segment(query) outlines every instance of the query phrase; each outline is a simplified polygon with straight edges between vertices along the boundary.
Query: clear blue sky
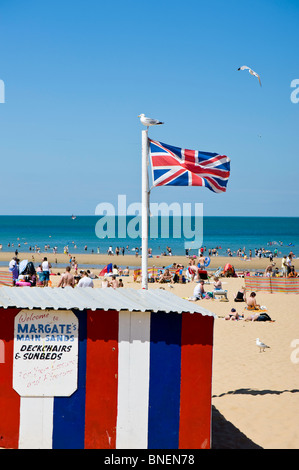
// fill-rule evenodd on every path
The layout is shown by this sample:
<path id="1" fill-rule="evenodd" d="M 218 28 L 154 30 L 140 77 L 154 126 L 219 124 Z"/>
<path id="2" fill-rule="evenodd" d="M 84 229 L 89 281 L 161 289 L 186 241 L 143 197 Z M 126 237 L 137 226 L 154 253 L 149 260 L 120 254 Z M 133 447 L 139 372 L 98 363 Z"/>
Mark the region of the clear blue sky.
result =
<path id="1" fill-rule="evenodd" d="M 299 2 L 294 0 L 214 1 L 188 0 L 131 1 L 65 0 L 0 0 L 0 77 L 5 83 L 5 103 L 0 105 L 0 119 L 1 191 L 0 214 L 76 214 L 93 215 L 99 202 L 116 203 L 118 194 L 126 194 L 128 203 L 141 201 L 141 125 L 137 116 L 140 112 L 163 121 L 165 125 L 149 130 L 150 137 L 175 146 L 225 154 L 231 158 L 231 173 L 226 194 L 215 194 L 204 188 L 155 188 L 151 195 L 152 202 L 204 202 L 204 215 L 298 216 L 299 175 L 299 146 L 298 139 L 299 105 L 291 102 L 291 81 L 299 78 Z M 240 65 L 249 65 L 261 75 L 262 85 L 246 71 L 238 72 Z"/>

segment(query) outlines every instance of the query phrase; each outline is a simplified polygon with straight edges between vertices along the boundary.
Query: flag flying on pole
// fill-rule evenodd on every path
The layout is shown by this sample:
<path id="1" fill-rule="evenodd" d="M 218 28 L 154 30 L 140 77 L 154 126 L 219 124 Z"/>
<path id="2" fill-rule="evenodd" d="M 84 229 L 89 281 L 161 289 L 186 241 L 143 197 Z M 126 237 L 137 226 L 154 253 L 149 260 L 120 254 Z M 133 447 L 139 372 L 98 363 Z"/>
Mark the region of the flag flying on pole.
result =
<path id="1" fill-rule="evenodd" d="M 150 157 L 152 168 L 153 186 L 203 186 L 217 193 L 225 192 L 230 172 L 230 160 L 228 156 L 194 150 L 183 149 L 149 139 L 150 149 Z"/>

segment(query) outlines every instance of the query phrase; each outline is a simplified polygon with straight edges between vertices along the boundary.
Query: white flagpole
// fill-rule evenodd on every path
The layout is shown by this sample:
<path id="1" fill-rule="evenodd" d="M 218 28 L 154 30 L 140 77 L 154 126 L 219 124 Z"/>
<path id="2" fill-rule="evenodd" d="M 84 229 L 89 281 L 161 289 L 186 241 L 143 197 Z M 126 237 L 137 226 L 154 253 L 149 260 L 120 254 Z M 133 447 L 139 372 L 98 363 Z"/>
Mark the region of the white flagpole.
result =
<path id="1" fill-rule="evenodd" d="M 149 196 L 148 173 L 148 129 L 142 131 L 142 289 L 148 289 L 148 220 Z"/>

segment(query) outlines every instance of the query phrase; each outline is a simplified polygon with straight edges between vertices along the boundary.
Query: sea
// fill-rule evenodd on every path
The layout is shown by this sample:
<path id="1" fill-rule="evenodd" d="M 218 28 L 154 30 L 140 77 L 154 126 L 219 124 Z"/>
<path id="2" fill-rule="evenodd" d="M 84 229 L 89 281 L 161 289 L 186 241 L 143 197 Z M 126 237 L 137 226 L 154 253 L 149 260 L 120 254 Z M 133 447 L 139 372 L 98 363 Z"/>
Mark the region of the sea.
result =
<path id="1" fill-rule="evenodd" d="M 55 249 L 57 253 L 63 253 L 67 246 L 70 254 L 95 253 L 106 254 L 110 245 L 115 253 L 116 246 L 120 249 L 124 248 L 124 254 L 132 254 L 141 249 L 141 221 L 139 217 L 128 216 L 124 219 L 113 218 L 104 220 L 99 216 L 21 216 L 0 216 L 0 249 L 4 252 L 26 252 L 31 253 L 39 250 L 51 252 Z M 190 220 L 190 231 L 187 238 L 184 234 L 184 220 L 176 217 L 169 217 L 166 221 L 164 216 L 157 219 L 158 231 L 153 231 L 153 235 L 149 237 L 148 245 L 154 255 L 167 254 L 169 247 L 173 255 L 185 255 L 187 246 L 190 254 L 198 254 L 198 239 L 207 250 L 215 248 L 220 256 L 226 256 L 229 248 L 234 256 L 239 249 L 244 250 L 248 256 L 250 250 L 262 248 L 272 251 L 276 248 L 281 255 L 287 254 L 291 251 L 298 256 L 299 240 L 299 217 L 220 217 L 204 216 L 200 230 L 200 234 L 196 233 L 196 242 L 191 236 L 193 227 L 195 233 L 198 228 L 195 220 Z M 165 223 L 169 225 L 169 233 L 165 233 Z M 178 232 L 177 227 L 182 228 Z"/>

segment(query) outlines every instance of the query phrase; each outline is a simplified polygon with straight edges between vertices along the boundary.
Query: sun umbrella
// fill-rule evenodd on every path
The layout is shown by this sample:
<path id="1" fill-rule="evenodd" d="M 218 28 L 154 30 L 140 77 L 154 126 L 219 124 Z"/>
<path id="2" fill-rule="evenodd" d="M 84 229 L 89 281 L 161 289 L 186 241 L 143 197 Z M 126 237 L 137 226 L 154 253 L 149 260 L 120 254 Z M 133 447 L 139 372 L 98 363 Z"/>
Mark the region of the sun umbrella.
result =
<path id="1" fill-rule="evenodd" d="M 22 274 L 25 270 L 28 263 L 28 260 L 22 260 L 19 265 L 19 273 Z"/>

